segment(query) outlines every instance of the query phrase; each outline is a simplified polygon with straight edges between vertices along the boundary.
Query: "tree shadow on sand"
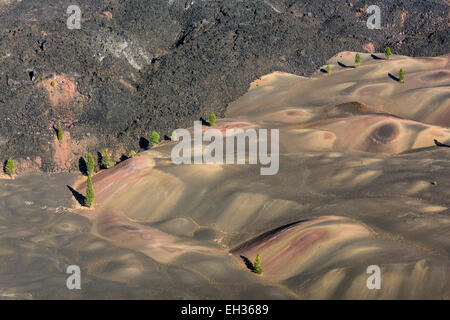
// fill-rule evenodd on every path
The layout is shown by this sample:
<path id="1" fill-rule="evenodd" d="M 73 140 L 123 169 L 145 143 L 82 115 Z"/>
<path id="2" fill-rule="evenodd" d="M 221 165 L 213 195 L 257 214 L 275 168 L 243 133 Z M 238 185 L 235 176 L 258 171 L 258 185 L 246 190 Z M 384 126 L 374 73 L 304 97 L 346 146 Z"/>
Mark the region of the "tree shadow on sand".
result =
<path id="1" fill-rule="evenodd" d="M 139 145 L 141 149 L 147 150 L 149 147 L 149 140 L 143 137 L 141 137 L 139 141 Z"/>
<path id="2" fill-rule="evenodd" d="M 436 146 L 442 147 L 446 147 L 450 148 L 450 145 L 445 144 L 438 141 L 439 140 L 434 139 L 434 142 Z"/>
<path id="3" fill-rule="evenodd" d="M 82 206 L 84 206 L 85 202 L 85 196 L 78 192 L 74 189 L 71 186 L 67 185 L 68 188 L 72 193 L 75 198 L 79 203 Z"/>
<path id="4" fill-rule="evenodd" d="M 6 165 L 8 161 L 9 160 L 5 160 L 2 165 L 1 171 L 0 172 L 2 172 L 6 173 Z"/>
<path id="5" fill-rule="evenodd" d="M 240 257 L 243 261 L 248 269 L 253 272 L 254 272 L 254 267 L 251 261 L 246 257 L 242 255 Z"/>
<path id="6" fill-rule="evenodd" d="M 210 126 L 209 122 L 207 121 L 202 117 L 200 119 L 202 126 Z"/>
<path id="7" fill-rule="evenodd" d="M 340 67 L 345 68 L 356 68 L 356 66 L 350 66 L 346 65 L 343 63 L 339 61 L 337 62 Z"/>
<path id="8" fill-rule="evenodd" d="M 393 80 L 397 82 L 401 81 L 400 80 L 399 78 L 390 73 L 388 73 L 388 76 Z"/>
<path id="9" fill-rule="evenodd" d="M 371 54 L 371 57 L 376 60 L 384 60 L 384 58 L 379 57 L 373 54 Z"/>

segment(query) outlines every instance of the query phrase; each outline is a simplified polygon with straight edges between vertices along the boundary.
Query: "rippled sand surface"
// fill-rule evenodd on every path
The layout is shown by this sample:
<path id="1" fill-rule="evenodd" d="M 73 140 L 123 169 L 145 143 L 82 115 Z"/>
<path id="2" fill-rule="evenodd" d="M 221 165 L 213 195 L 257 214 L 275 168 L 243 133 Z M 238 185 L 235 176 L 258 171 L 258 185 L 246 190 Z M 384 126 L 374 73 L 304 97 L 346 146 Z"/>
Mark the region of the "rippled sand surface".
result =
<path id="1" fill-rule="evenodd" d="M 247 272 L 242 272 L 232 258 L 226 254 L 217 257 L 193 252 L 184 256 L 178 264 L 163 264 L 133 249 L 127 249 L 100 238 L 92 233 L 92 225 L 89 220 L 72 212 L 73 202 L 72 195 L 67 186 L 75 181 L 76 176 L 68 174 L 56 174 L 54 175 L 31 175 L 17 178 L 12 181 L 0 180 L 0 299 L 170 299 L 243 298 L 247 295 L 263 298 L 288 298 L 292 296 L 284 290 L 260 282 Z M 66 286 L 67 277 L 66 270 L 69 265 L 78 265 L 81 269 L 81 290 L 68 290 Z M 245 287 L 238 283 L 246 283 Z"/>

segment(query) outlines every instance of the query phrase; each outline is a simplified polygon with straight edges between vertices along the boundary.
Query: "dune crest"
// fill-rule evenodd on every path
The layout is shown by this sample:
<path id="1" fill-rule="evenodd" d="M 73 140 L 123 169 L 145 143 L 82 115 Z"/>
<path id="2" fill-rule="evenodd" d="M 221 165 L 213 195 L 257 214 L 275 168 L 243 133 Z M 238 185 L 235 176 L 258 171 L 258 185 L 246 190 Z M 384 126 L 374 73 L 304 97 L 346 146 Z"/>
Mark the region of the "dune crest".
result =
<path id="1" fill-rule="evenodd" d="M 362 64 L 356 68 L 351 65 L 354 53 L 344 52 L 330 59 L 331 73 L 317 72 L 311 79 L 278 72 L 264 76 L 252 83 L 248 92 L 230 105 L 225 119 L 218 119 L 216 129 L 225 134 L 227 129 L 280 129 L 279 173 L 272 176 L 261 176 L 258 165 L 217 164 L 175 165 L 171 160 L 171 151 L 177 142 L 167 142 L 94 176 L 93 182 L 96 193 L 96 207 L 94 211 L 80 211 L 94 222 L 93 234 L 118 245 L 141 252 L 162 264 L 178 264 L 182 261 L 193 261 L 192 255 L 200 255 L 208 267 L 198 271 L 214 282 L 232 269 L 253 276 L 250 265 L 257 253 L 261 254 L 264 272 L 256 281 L 276 283 L 298 298 L 444 298 L 450 287 L 448 254 L 450 222 L 448 217 L 450 193 L 448 156 L 450 139 L 448 55 L 436 58 L 414 58 L 395 56 L 388 60 L 378 59 L 370 54 L 362 54 Z M 371 291 L 366 287 L 367 269 L 371 265 L 379 266 L 384 277 L 384 291 Z M 400 84 L 393 77 L 401 66 L 406 70 L 406 84 Z M 83 194 L 85 186 L 82 180 L 74 189 Z M 230 252 L 233 260 L 220 263 Z"/>

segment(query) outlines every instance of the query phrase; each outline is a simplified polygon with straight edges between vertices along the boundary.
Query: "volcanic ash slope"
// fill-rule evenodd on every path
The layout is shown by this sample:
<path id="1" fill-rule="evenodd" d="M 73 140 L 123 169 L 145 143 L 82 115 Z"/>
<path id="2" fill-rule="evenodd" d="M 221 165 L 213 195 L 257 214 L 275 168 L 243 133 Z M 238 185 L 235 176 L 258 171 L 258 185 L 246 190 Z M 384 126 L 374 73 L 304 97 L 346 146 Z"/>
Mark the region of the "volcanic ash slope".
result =
<path id="1" fill-rule="evenodd" d="M 278 175 L 260 176 L 260 165 L 205 164 L 201 165 L 174 165 L 169 157 L 176 142 L 165 143 L 94 176 L 97 204 L 94 211 L 80 211 L 94 222 L 94 234 L 120 246 L 138 250 L 163 264 L 174 264 L 191 268 L 215 284 L 236 283 L 236 274 L 251 274 L 249 268 L 257 253 L 261 254 L 264 274 L 251 276 L 261 283 L 270 285 L 295 298 L 354 298 L 359 299 L 382 298 L 449 298 L 450 206 L 450 129 L 450 84 L 449 55 L 435 58 L 414 58 L 394 56 L 387 60 L 381 55 L 362 54 L 362 65 L 354 67 L 354 52 L 343 52 L 330 59 L 331 72 L 319 71 L 311 78 L 276 72 L 255 81 L 245 95 L 229 106 L 226 119 L 218 120 L 216 128 L 223 131 L 228 128 L 264 128 L 280 130 L 280 165 Z M 367 267 L 377 265 L 381 270 L 381 290 L 369 290 L 367 286 Z M 245 286 L 235 286 L 236 297 L 254 298 L 254 292 L 245 290 Z M 406 71 L 405 83 L 401 84 L 396 78 L 401 67 Z M 75 188 L 84 194 L 85 183 L 81 180 Z M 231 252 L 232 260 L 225 259 Z"/>

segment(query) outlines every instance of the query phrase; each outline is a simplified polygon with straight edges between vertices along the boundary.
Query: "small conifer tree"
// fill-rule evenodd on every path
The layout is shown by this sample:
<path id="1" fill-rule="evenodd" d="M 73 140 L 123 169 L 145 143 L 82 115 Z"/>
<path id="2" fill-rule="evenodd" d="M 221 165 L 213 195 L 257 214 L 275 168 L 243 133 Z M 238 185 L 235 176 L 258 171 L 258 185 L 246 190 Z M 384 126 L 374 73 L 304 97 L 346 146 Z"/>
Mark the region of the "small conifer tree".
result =
<path id="1" fill-rule="evenodd" d="M 386 47 L 385 49 L 385 53 L 386 59 L 389 59 L 392 54 L 390 47 Z"/>
<path id="2" fill-rule="evenodd" d="M 94 172 L 94 169 L 95 165 L 93 157 L 91 153 L 89 151 L 88 155 L 87 168 L 87 172 L 90 177 Z"/>
<path id="3" fill-rule="evenodd" d="M 327 65 L 325 69 L 329 74 L 331 71 L 331 66 L 329 65 Z"/>
<path id="4" fill-rule="evenodd" d="M 9 158 L 6 163 L 4 169 L 5 173 L 11 176 L 15 174 L 15 163 L 13 159 L 11 158 Z"/>
<path id="5" fill-rule="evenodd" d="M 263 272 L 263 270 L 261 264 L 261 257 L 259 253 L 257 253 L 253 266 L 253 271 L 257 274 L 262 274 Z"/>
<path id="6" fill-rule="evenodd" d="M 63 139 L 63 133 L 61 125 L 60 121 L 59 123 L 58 121 L 57 137 L 59 141 L 62 141 Z"/>
<path id="7" fill-rule="evenodd" d="M 174 130 L 171 135 L 171 140 L 174 141 L 178 141 L 177 134 L 176 135 L 176 130 Z"/>
<path id="8" fill-rule="evenodd" d="M 106 168 L 114 166 L 114 165 L 111 161 L 109 157 L 108 151 L 105 147 L 102 152 L 101 163 L 103 168 Z"/>
<path id="9" fill-rule="evenodd" d="M 212 127 L 216 125 L 216 117 L 214 112 L 212 112 L 208 120 L 209 125 Z"/>
<path id="10" fill-rule="evenodd" d="M 86 207 L 90 207 L 93 205 L 95 197 L 94 192 L 92 181 L 90 176 L 88 176 L 87 183 L 85 201 L 84 199 L 84 204 Z"/>
<path id="11" fill-rule="evenodd" d="M 401 68 L 399 72 L 399 81 L 400 83 L 404 83 L 405 81 L 405 74 L 403 68 Z"/>
<path id="12" fill-rule="evenodd" d="M 160 141 L 160 135 L 154 130 L 153 130 L 149 138 L 149 142 L 150 146 L 152 146 L 159 143 Z"/>
<path id="13" fill-rule="evenodd" d="M 355 63 L 356 65 L 360 65 L 361 61 L 361 57 L 359 53 L 358 52 L 355 56 Z"/>

